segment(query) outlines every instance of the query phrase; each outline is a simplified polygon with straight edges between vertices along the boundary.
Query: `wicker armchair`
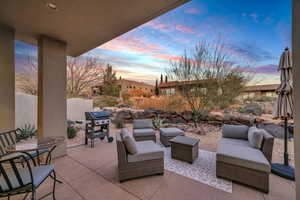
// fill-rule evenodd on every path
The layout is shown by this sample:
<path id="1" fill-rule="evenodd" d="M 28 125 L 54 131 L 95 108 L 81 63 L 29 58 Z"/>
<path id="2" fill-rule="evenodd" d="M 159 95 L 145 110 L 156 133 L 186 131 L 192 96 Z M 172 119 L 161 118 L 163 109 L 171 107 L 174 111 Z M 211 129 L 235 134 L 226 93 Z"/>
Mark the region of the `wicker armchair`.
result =
<path id="1" fill-rule="evenodd" d="M 118 162 L 119 180 L 120 182 L 131 179 L 152 175 L 164 174 L 164 165 L 163 152 L 158 152 L 163 154 L 160 158 L 159 158 L 140 160 L 142 161 L 131 161 L 128 159 L 128 155 L 130 159 L 130 156 L 126 149 L 125 145 L 122 140 L 121 134 L 117 134 L 116 139 L 118 158 Z M 145 141 L 141 142 L 137 142 L 137 143 L 143 145 L 146 149 L 147 147 L 148 146 L 153 146 L 159 148 L 153 141 Z M 141 144 L 144 143 L 145 145 Z"/>
<path id="2" fill-rule="evenodd" d="M 142 141 L 151 140 L 155 142 L 156 142 L 156 133 L 154 129 L 153 128 L 152 120 L 148 119 L 140 119 L 138 120 L 133 120 L 133 135 L 136 141 Z"/>

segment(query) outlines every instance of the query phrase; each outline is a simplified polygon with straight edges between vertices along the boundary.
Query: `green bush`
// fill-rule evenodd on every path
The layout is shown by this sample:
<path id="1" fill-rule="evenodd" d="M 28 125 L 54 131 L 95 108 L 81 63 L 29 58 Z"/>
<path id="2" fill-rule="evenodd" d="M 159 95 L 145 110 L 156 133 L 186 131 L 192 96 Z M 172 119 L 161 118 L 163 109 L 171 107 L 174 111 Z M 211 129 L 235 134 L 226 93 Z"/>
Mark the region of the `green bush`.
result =
<path id="1" fill-rule="evenodd" d="M 19 141 L 25 139 L 30 138 L 34 136 L 36 136 L 37 132 L 37 130 L 34 125 L 28 124 L 26 124 L 22 127 L 18 129 L 20 130 L 18 134 L 17 133 L 17 138 L 16 136 L 17 141 Z"/>
<path id="2" fill-rule="evenodd" d="M 78 131 L 76 127 L 70 126 L 71 127 L 67 127 L 67 138 L 70 139 L 71 139 L 77 136 L 77 133 Z"/>

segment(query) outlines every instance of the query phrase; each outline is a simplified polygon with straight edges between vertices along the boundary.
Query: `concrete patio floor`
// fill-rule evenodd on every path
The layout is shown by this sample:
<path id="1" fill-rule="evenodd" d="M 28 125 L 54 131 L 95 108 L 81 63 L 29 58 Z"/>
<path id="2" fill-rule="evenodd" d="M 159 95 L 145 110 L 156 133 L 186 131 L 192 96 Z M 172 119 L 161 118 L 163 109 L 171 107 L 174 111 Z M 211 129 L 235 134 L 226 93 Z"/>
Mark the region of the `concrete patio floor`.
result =
<path id="1" fill-rule="evenodd" d="M 295 186 L 294 182 L 288 181 L 273 175 L 270 176 L 270 194 L 264 194 L 248 187 L 233 183 L 233 193 L 228 193 L 223 191 L 174 173 L 166 170 L 164 176 L 154 176 L 137 179 L 121 183 L 118 182 L 117 166 L 117 159 L 116 144 L 103 141 L 97 141 L 94 148 L 82 146 L 74 147 L 68 149 L 68 156 L 58 158 L 54 160 L 56 171 L 63 184 L 58 184 L 56 191 L 56 199 L 73 200 L 116 200 L 120 199 L 125 200 L 134 200 L 138 199 L 143 200 L 196 200 L 227 200 L 231 199 L 236 200 L 248 200 L 252 199 L 259 200 L 267 200 L 271 199 L 278 200 L 295 200 Z M 41 196 L 52 190 L 52 180 L 50 179 L 38 189 L 38 196 Z M 202 143 L 198 148 L 214 151 L 207 145 Z M 21 195 L 10 199 L 22 199 Z M 53 199 L 50 196 L 45 199 Z"/>

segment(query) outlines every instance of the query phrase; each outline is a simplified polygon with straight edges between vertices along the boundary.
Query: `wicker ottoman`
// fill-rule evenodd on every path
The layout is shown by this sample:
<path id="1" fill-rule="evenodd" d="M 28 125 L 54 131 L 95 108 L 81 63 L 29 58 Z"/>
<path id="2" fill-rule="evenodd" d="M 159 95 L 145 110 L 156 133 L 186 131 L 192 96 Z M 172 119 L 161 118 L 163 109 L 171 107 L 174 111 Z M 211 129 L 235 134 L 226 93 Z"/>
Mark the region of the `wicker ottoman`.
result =
<path id="1" fill-rule="evenodd" d="M 177 128 L 161 128 L 159 129 L 160 135 L 160 139 L 161 143 L 165 146 L 170 146 L 169 140 L 175 137 L 180 135 L 184 136 L 184 132 L 181 130 Z"/>
<path id="2" fill-rule="evenodd" d="M 192 164 L 197 157 L 198 159 L 198 145 L 200 140 L 198 139 L 188 137 L 184 136 L 177 136 L 169 141 L 171 144 L 171 154 L 173 159 L 176 159 L 188 162 Z"/>

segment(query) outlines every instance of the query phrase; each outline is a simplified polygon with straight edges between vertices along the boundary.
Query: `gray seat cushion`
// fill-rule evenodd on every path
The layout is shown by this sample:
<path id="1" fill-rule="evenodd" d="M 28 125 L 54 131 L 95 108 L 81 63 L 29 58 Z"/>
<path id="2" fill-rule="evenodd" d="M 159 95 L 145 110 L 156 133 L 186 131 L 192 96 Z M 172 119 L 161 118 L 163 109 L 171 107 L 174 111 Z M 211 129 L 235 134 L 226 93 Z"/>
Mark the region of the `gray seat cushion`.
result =
<path id="1" fill-rule="evenodd" d="M 223 143 L 229 144 L 236 145 L 243 147 L 245 147 L 252 148 L 249 142 L 247 141 L 249 140 L 237 139 L 223 138 L 222 137 L 219 143 L 220 146 Z"/>
<path id="2" fill-rule="evenodd" d="M 271 167 L 268 161 L 264 155 L 260 150 L 245 146 L 244 147 L 242 143 L 239 144 L 241 145 L 232 144 L 225 142 L 221 141 L 219 144 L 217 154 L 217 161 L 221 161 L 230 164 L 255 170 L 266 172 L 270 172 L 271 168 Z"/>
<path id="3" fill-rule="evenodd" d="M 142 119 L 140 120 L 133 120 L 133 129 L 152 129 L 153 127 L 152 120 L 148 119 Z"/>
<path id="4" fill-rule="evenodd" d="M 137 148 L 138 153 L 131 155 L 132 154 L 128 154 L 127 158 L 128 162 L 137 162 L 149 160 L 158 159 L 163 159 L 164 153 L 163 149 L 152 141 L 143 141 L 139 142 L 136 142 Z"/>
<path id="5" fill-rule="evenodd" d="M 133 132 L 133 136 L 136 137 L 143 136 L 141 137 L 146 136 L 151 136 L 155 135 L 155 131 L 152 129 L 134 129 Z"/>
<path id="6" fill-rule="evenodd" d="M 32 167 L 33 181 L 33 183 L 34 187 L 38 187 L 53 171 L 54 170 L 54 166 L 52 165 L 43 165 L 36 167 Z M 31 180 L 28 168 L 18 168 L 21 177 L 24 184 L 28 184 L 32 181 Z M 7 170 L 7 173 L 13 188 L 15 188 L 20 187 L 19 183 L 13 171 L 11 170 Z M 4 191 L 9 190 L 5 180 L 4 180 L 3 176 L 0 176 L 0 184 L 2 188 Z"/>
<path id="7" fill-rule="evenodd" d="M 161 135 L 169 137 L 174 137 L 180 135 L 184 135 L 184 132 L 181 130 L 177 128 L 160 128 L 159 130 Z"/>
<path id="8" fill-rule="evenodd" d="M 242 139 L 248 140 L 248 131 L 249 127 L 244 125 L 230 125 L 224 124 L 222 127 L 222 136 L 225 138 Z"/>

